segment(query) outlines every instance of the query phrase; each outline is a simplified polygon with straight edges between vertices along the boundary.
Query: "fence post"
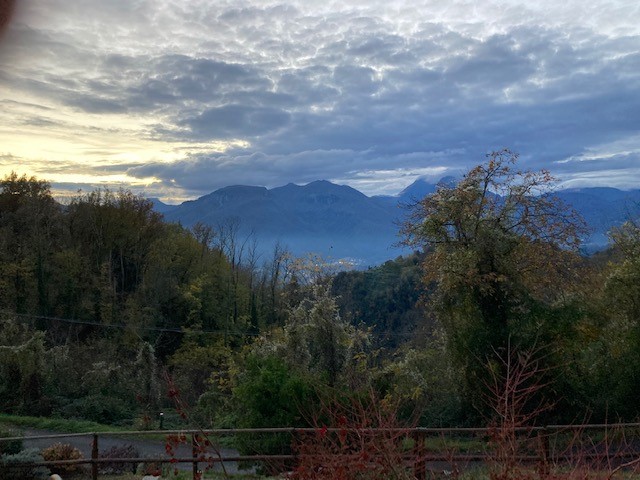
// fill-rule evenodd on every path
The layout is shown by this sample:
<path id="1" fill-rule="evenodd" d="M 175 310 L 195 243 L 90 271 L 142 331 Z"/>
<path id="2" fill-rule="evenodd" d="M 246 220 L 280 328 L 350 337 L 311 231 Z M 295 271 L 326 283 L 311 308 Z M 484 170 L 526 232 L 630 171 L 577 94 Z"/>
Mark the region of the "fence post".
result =
<path id="1" fill-rule="evenodd" d="M 192 456 L 194 460 L 192 466 L 192 472 L 193 480 L 197 480 L 198 476 L 198 465 L 197 458 L 198 454 L 197 445 L 197 435 L 196 433 L 192 433 Z"/>
<path id="2" fill-rule="evenodd" d="M 425 436 L 424 432 L 416 431 L 413 436 L 415 441 L 414 452 L 414 476 L 416 480 L 426 480 L 426 461 L 425 457 L 426 453 L 425 444 Z"/>
<path id="3" fill-rule="evenodd" d="M 541 474 L 545 476 L 549 474 L 550 468 L 549 460 L 550 460 L 549 432 L 546 426 L 538 431 L 538 437 L 540 461 L 540 465 L 539 469 Z"/>
<path id="4" fill-rule="evenodd" d="M 290 468 L 295 470 L 299 464 L 300 460 L 299 455 L 301 443 L 302 443 L 298 433 L 294 426 L 291 431 L 291 449 L 293 456 L 293 464 Z"/>
<path id="5" fill-rule="evenodd" d="M 92 449 L 91 456 L 91 460 L 92 480 L 98 480 L 98 465 L 97 461 L 98 457 L 98 433 L 93 433 Z"/>

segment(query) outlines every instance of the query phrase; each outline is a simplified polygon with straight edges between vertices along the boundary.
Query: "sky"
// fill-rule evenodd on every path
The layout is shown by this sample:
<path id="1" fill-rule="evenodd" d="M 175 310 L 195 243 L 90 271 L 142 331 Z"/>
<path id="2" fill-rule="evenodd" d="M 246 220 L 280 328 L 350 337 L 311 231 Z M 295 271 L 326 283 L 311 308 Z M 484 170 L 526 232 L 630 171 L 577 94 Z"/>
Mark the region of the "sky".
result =
<path id="1" fill-rule="evenodd" d="M 366 194 L 395 194 L 421 176 L 434 181 L 446 175 L 459 175 L 483 160 L 488 152 L 506 147 L 520 154 L 519 168 L 551 171 L 564 187 L 606 186 L 640 189 L 640 3 L 636 1 L 546 0 L 411 0 L 273 1 L 261 0 L 19 0 L 14 17 L 0 40 L 0 176 L 13 171 L 48 180 L 59 194 L 103 188 L 125 188 L 175 204 L 225 186 L 239 184 L 272 187 L 323 179 L 354 187 Z"/>

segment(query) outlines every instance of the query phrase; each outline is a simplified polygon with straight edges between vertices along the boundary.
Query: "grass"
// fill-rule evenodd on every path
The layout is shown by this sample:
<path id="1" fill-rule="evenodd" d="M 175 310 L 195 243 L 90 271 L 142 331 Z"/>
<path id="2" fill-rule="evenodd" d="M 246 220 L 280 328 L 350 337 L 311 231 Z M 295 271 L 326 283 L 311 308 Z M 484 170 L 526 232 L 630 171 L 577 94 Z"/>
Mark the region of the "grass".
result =
<path id="1" fill-rule="evenodd" d="M 67 419 L 43 417 L 21 416 L 0 413 L 0 425 L 15 427 L 31 428 L 43 430 L 49 430 L 64 433 L 80 433 L 103 432 L 123 432 L 130 431 L 131 428 L 101 424 L 96 422 L 81 420 L 71 420 Z"/>

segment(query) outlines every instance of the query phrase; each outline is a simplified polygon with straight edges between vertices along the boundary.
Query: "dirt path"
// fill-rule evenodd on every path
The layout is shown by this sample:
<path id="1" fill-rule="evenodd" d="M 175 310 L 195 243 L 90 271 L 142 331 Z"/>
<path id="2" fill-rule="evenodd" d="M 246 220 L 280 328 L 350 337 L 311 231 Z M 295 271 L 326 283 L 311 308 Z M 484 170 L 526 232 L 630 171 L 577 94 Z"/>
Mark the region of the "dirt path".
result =
<path id="1" fill-rule="evenodd" d="M 43 449 L 57 442 L 70 444 L 81 451 L 86 459 L 91 457 L 92 439 L 91 434 L 67 436 L 58 432 L 39 430 L 26 428 L 22 431 L 25 437 L 23 447 Z M 131 445 L 137 449 L 142 458 L 166 457 L 165 442 L 160 440 L 152 440 L 137 438 L 130 436 L 123 436 L 99 434 L 98 445 L 100 453 L 113 447 L 121 447 Z M 174 449 L 176 458 L 186 458 L 191 456 L 191 445 L 180 445 Z M 228 473 L 248 473 L 252 470 L 239 470 L 236 462 L 225 462 L 225 466 Z M 220 448 L 221 457 L 228 457 L 239 455 L 236 449 Z M 182 470 L 190 470 L 193 464 L 181 463 L 177 467 Z M 35 439 L 27 438 L 36 436 L 55 436 L 55 438 Z M 220 465 L 216 464 L 214 470 L 218 471 L 222 469 Z M 201 468 L 205 465 L 201 464 Z"/>

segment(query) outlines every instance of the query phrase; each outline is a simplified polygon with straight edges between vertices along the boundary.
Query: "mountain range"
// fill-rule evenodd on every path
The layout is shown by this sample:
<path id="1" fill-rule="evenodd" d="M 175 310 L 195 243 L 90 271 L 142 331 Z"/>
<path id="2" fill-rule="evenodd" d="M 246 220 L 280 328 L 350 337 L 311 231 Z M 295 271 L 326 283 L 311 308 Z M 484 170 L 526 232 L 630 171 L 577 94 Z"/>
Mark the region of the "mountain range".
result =
<path id="1" fill-rule="evenodd" d="M 164 214 L 166 220 L 180 223 L 187 228 L 199 222 L 209 225 L 218 230 L 222 227 L 233 228 L 239 240 L 255 239 L 258 253 L 266 259 L 278 242 L 298 257 L 313 252 L 331 261 L 345 260 L 360 267 L 375 265 L 409 252 L 397 245 L 399 224 L 408 211 L 404 206 L 435 191 L 438 184 L 456 183 L 453 177 L 445 177 L 435 184 L 420 178 L 396 196 L 367 196 L 353 188 L 324 181 L 315 181 L 303 186 L 291 184 L 271 189 L 263 187 L 237 185 L 222 188 L 200 198 L 177 205 L 168 205 L 152 198 L 156 210 Z M 606 248 L 608 240 L 607 233 L 611 228 L 640 213 L 640 189 L 627 191 L 600 187 L 559 190 L 556 195 L 577 210 L 585 219 L 591 230 L 589 237 L 584 239 L 584 249 L 588 252 Z"/>

